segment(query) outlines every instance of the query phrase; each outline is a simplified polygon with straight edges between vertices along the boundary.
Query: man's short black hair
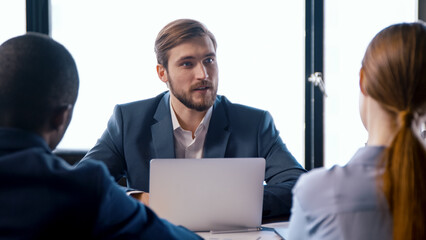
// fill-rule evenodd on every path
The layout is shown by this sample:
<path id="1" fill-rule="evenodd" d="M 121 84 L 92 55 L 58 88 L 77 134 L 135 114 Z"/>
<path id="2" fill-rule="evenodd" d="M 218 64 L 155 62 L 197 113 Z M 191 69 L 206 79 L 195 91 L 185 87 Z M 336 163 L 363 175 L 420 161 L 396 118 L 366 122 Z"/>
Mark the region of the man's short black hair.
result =
<path id="1" fill-rule="evenodd" d="M 73 58 L 66 48 L 46 35 L 35 33 L 27 33 L 27 34 L 13 38 L 3 43 L 0 47 L 0 127 L 11 127 L 34 131 L 40 130 L 47 122 L 52 113 L 62 107 L 66 107 L 75 103 L 77 97 L 79 85 L 79 79 L 76 65 Z"/>

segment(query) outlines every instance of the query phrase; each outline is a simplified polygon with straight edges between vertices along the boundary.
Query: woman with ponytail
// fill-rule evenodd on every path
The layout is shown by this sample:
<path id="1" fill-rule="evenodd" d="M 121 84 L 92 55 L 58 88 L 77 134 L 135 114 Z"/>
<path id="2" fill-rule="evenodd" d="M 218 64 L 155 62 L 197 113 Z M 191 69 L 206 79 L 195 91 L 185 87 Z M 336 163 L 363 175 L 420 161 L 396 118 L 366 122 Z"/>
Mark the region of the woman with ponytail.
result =
<path id="1" fill-rule="evenodd" d="M 360 114 L 363 123 L 368 132 L 368 140 L 366 146 L 358 151 L 344 167 L 335 166 L 330 169 L 318 169 L 302 176 L 293 190 L 293 204 L 289 230 L 289 239 L 426 239 L 426 152 L 425 141 L 420 138 L 420 127 L 426 112 L 426 25 L 422 22 L 397 24 L 387 27 L 377 34 L 370 43 L 365 54 L 360 72 Z"/>

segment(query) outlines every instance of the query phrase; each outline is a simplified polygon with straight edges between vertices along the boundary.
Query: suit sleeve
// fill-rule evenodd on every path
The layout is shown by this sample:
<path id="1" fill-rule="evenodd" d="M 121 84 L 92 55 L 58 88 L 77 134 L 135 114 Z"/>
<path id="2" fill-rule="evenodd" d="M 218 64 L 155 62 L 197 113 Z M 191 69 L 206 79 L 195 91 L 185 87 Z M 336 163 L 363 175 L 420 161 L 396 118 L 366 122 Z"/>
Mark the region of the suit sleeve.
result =
<path id="1" fill-rule="evenodd" d="M 165 220 L 159 218 L 154 212 L 144 205 L 138 202 L 132 198 L 127 196 L 122 188 L 121 188 L 112 180 L 104 167 L 91 169 L 94 176 L 99 180 L 97 181 L 99 189 L 98 193 L 100 204 L 99 202 L 98 216 L 94 228 L 93 234 L 96 239 L 202 239 L 198 235 L 181 226 L 176 226 Z"/>
<path id="2" fill-rule="evenodd" d="M 264 156 L 266 160 L 265 179 L 267 185 L 264 187 L 263 217 L 274 217 L 286 215 L 288 216 L 290 213 L 292 198 L 292 189 L 300 175 L 306 171 L 300 165 L 289 151 L 279 135 L 279 133 L 275 126 L 271 115 L 267 112 L 265 112 L 262 120 L 260 123 L 258 135 L 259 149 L 259 156 Z"/>
<path id="3" fill-rule="evenodd" d="M 120 178 L 124 176 L 126 172 L 126 164 L 124 156 L 123 141 L 124 137 L 123 134 L 123 122 L 121 109 L 119 105 L 115 105 L 114 112 L 108 122 L 107 128 L 102 135 L 95 145 L 85 156 L 82 160 L 91 159 L 99 160 L 105 163 L 110 173 L 117 182 Z"/>

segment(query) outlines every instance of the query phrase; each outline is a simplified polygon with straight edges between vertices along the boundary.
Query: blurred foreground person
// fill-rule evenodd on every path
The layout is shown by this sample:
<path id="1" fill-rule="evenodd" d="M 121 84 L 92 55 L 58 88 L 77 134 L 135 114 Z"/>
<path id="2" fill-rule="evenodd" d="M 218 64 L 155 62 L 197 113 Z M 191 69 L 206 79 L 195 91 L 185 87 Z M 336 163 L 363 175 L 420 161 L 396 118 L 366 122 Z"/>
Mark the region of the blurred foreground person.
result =
<path id="1" fill-rule="evenodd" d="M 0 45 L 0 239 L 200 239 L 197 235 L 182 227 L 178 227 L 158 218 L 151 210 L 130 197 L 113 182 L 106 167 L 98 161 L 86 161 L 76 169 L 51 153 L 61 140 L 70 122 L 79 87 L 79 80 L 76 65 L 71 55 L 64 47 L 47 36 L 33 33 L 11 39 Z"/>

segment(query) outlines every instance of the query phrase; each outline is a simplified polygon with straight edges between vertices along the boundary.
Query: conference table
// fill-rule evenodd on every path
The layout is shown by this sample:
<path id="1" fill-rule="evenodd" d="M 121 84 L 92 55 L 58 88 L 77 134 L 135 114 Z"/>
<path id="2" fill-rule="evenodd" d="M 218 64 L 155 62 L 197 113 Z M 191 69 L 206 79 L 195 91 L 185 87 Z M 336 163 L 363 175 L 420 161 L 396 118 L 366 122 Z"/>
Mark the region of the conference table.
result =
<path id="1" fill-rule="evenodd" d="M 277 222 L 262 224 L 261 230 L 255 231 L 233 232 L 225 232 L 221 233 L 209 232 L 196 232 L 198 235 L 207 240 L 273 240 L 288 239 L 287 235 L 288 225 L 289 221 L 284 221 L 282 222 Z"/>

